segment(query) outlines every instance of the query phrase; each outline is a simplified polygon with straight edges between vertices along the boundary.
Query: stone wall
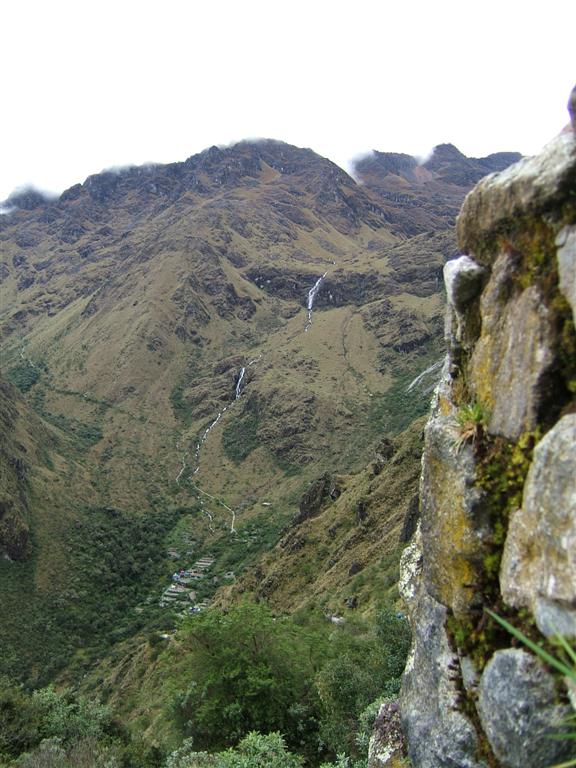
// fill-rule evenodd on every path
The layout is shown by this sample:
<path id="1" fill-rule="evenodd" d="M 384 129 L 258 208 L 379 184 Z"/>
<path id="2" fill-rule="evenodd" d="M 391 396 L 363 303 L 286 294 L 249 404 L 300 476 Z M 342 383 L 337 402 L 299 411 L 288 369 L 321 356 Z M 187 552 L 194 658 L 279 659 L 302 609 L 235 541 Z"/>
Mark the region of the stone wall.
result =
<path id="1" fill-rule="evenodd" d="M 405 673 L 400 703 L 401 720 L 413 768 L 470 767 L 544 768 L 574 755 L 573 741 L 549 739 L 572 710 L 562 681 L 487 615 L 487 607 L 539 641 L 557 631 L 576 637 L 576 310 L 576 124 L 571 124 L 538 155 L 482 180 L 464 201 L 457 225 L 462 256 L 446 265 L 445 278 L 448 302 L 446 325 L 447 358 L 426 431 L 421 484 L 421 525 L 402 560 L 401 591 L 409 609 L 415 637 Z"/>

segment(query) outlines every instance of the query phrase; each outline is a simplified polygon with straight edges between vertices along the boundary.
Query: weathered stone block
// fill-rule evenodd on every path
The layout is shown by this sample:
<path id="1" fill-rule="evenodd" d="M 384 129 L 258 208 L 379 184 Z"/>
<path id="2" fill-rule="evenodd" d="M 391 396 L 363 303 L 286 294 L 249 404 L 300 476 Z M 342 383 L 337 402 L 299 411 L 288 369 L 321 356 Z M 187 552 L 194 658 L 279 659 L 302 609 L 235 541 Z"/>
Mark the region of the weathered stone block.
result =
<path id="1" fill-rule="evenodd" d="M 396 768 L 404 764 L 403 757 L 405 749 L 405 741 L 401 726 L 398 701 L 386 701 L 381 705 L 374 724 L 372 735 L 370 739 L 368 753 L 368 768 Z"/>
<path id="2" fill-rule="evenodd" d="M 481 297 L 482 332 L 474 350 L 471 363 L 470 385 L 477 398 L 490 412 L 488 428 L 491 433 L 502 435 L 510 439 L 516 439 L 525 431 L 535 428 L 544 395 L 547 388 L 549 374 L 554 362 L 553 347 L 554 334 L 548 310 L 536 286 L 531 286 L 514 296 L 510 296 L 513 277 L 513 264 L 510 255 L 501 254 L 495 263 L 491 277 Z"/>
<path id="3" fill-rule="evenodd" d="M 457 655 L 451 650 L 445 627 L 447 612 L 445 607 L 421 590 L 418 594 L 418 602 L 411 616 L 414 628 L 413 647 L 404 675 L 400 702 L 402 725 L 409 744 L 409 755 L 413 765 L 419 768 L 444 768 L 449 765 L 461 768 L 485 768 L 485 763 L 478 758 L 478 739 L 473 725 L 460 708 L 461 696 L 459 689 L 459 664 Z"/>
<path id="4" fill-rule="evenodd" d="M 483 544 L 489 532 L 482 504 L 483 493 L 475 484 L 476 468 L 472 450 L 468 445 L 458 446 L 458 430 L 453 413 L 447 416 L 438 414 L 428 422 L 425 433 L 425 446 L 421 484 L 421 526 L 424 557 L 422 565 L 425 587 L 432 596 L 459 616 L 465 615 L 472 606 L 476 585 L 483 568 Z"/>
<path id="5" fill-rule="evenodd" d="M 511 517 L 505 544 L 500 577 L 502 594 L 506 602 L 514 607 L 529 606 L 534 610 L 540 629 L 548 634 L 554 619 L 547 601 L 557 603 L 556 621 L 562 621 L 565 631 L 573 619 L 571 613 L 576 603 L 576 414 L 570 414 L 563 417 L 545 436 L 536 447 L 524 489 L 522 508 Z"/>
<path id="6" fill-rule="evenodd" d="M 557 255 L 559 278 L 559 285 L 560 289 L 571 306 L 574 320 L 576 324 L 576 226 L 566 226 L 559 233 L 556 239 L 556 244 L 558 248 Z"/>
<path id="7" fill-rule="evenodd" d="M 556 136 L 537 156 L 523 159 L 502 172 L 485 177 L 465 199 L 457 223 L 459 246 L 465 253 L 484 254 L 487 262 L 492 256 L 482 247 L 490 235 L 522 216 L 546 213 L 558 206 L 568 197 L 574 185 L 576 174 L 576 135 L 573 131 Z"/>
<path id="8" fill-rule="evenodd" d="M 495 755 L 505 768 L 546 768 L 556 762 L 574 755 L 574 742 L 551 739 L 551 735 L 561 731 L 565 719 L 570 713 L 570 706 L 557 705 L 554 679 L 534 656 L 521 649 L 509 649 L 496 652 L 484 670 L 479 687 L 478 710 L 486 736 Z"/>
<path id="9" fill-rule="evenodd" d="M 467 256 L 463 255 L 446 263 L 444 267 L 444 280 L 446 288 L 448 302 L 459 312 L 465 311 L 470 301 L 474 299 L 480 292 L 486 270 Z"/>
<path id="10" fill-rule="evenodd" d="M 449 351 L 453 356 L 458 347 L 470 348 L 476 340 L 480 327 L 477 303 L 474 301 L 480 294 L 486 275 L 487 270 L 467 256 L 462 256 L 447 262 L 444 267 L 444 279 L 447 295 L 448 304 L 445 327 L 445 336 Z"/>

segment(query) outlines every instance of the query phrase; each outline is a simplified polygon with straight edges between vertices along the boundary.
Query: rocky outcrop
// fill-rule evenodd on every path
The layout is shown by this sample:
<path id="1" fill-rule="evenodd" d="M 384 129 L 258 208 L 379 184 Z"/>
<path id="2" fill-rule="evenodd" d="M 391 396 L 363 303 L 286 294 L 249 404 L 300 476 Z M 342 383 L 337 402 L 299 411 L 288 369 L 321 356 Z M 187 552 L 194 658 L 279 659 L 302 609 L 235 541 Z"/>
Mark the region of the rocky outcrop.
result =
<path id="1" fill-rule="evenodd" d="M 377 715 L 369 745 L 368 758 L 368 768 L 402 768 L 405 764 L 404 757 L 406 745 L 400 722 L 398 701 L 386 701 L 380 707 Z"/>
<path id="2" fill-rule="evenodd" d="M 27 554 L 29 538 L 30 534 L 29 527 L 23 516 L 11 499 L 4 498 L 0 498 L 0 553 L 4 550 L 11 560 L 21 560 L 25 558 Z"/>
<path id="3" fill-rule="evenodd" d="M 536 447 L 524 488 L 522 508 L 514 512 L 510 522 L 504 550 L 501 572 L 501 585 L 504 598 L 509 605 L 516 607 L 531 607 L 540 630 L 547 635 L 553 635 L 557 630 L 576 637 L 576 611 L 573 606 L 576 588 L 576 415 L 570 413 L 557 422 Z"/>
<path id="4" fill-rule="evenodd" d="M 566 719 L 570 714 L 570 706 L 557 704 L 554 681 L 533 656 L 521 649 L 505 649 L 495 653 L 483 672 L 478 695 L 478 709 L 484 730 L 495 755 L 503 764 L 512 768 L 524 768 L 529 765 L 533 768 L 546 768 L 567 755 L 566 745 L 560 741 L 549 738 L 552 732 L 560 733 L 565 729 Z"/>
<path id="5" fill-rule="evenodd" d="M 291 524 L 296 526 L 307 520 L 317 516 L 328 501 L 334 501 L 340 496 L 341 488 L 338 479 L 326 471 L 324 474 L 314 481 L 302 496 L 299 507 L 299 511 Z"/>
<path id="6" fill-rule="evenodd" d="M 573 740 L 549 738 L 561 732 L 569 708 L 567 692 L 535 655 L 512 645 L 512 639 L 484 610 L 489 608 L 528 634 L 576 636 L 576 340 L 573 321 L 576 302 L 576 134 L 570 128 L 553 140 L 538 157 L 525 159 L 505 171 L 487 177 L 466 197 L 458 222 L 459 244 L 465 255 L 447 263 L 444 272 L 448 301 L 446 327 L 447 359 L 426 429 L 420 492 L 421 524 L 401 563 L 400 590 L 410 612 L 414 635 L 401 693 L 401 718 L 414 768 L 468 766 L 543 767 L 575 756 Z"/>

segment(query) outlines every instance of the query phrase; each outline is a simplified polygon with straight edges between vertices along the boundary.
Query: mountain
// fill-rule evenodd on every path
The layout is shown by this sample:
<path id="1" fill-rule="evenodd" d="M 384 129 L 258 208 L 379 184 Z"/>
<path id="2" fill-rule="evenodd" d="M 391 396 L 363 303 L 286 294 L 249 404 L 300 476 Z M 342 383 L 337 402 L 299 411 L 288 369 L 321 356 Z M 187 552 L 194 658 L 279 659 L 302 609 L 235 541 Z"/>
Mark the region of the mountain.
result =
<path id="1" fill-rule="evenodd" d="M 357 161 L 354 168 L 354 175 L 383 208 L 393 226 L 394 231 L 410 236 L 427 231 L 437 231 L 452 228 L 465 195 L 485 175 L 502 170 L 521 159 L 521 154 L 512 152 L 500 152 L 481 158 L 468 158 L 451 144 L 443 144 L 434 148 L 430 157 L 424 163 L 406 154 L 375 152 Z"/>
<path id="2" fill-rule="evenodd" d="M 3 284 L 0 322 L 3 374 L 19 391 L 6 387 L 7 435 L 18 412 L 23 434 L 3 454 L 7 494 L 20 494 L 19 460 L 26 465 L 25 501 L 3 506 L 2 544 L 8 557 L 0 560 L 0 581 L 11 619 L 2 628 L 5 647 L 0 672 L 44 682 L 62 668 L 74 679 L 109 651 L 108 645 L 168 622 L 170 611 L 157 605 L 173 569 L 170 549 L 180 566 L 213 555 L 212 578 L 203 580 L 198 598 L 211 598 L 231 570 L 239 588 L 265 596 L 257 582 L 272 584 L 275 554 L 262 561 L 260 578 L 253 569 L 278 542 L 277 554 L 293 547 L 292 526 L 303 497 L 322 476 L 341 477 L 350 490 L 335 505 L 336 515 L 360 515 L 365 495 L 373 521 L 389 514 L 380 489 L 388 473 L 369 479 L 385 438 L 392 441 L 426 410 L 441 350 L 443 303 L 440 278 L 443 263 L 457 252 L 449 223 L 457 195 L 464 195 L 468 178 L 507 159 L 468 160 L 454 149 L 439 148 L 426 164 L 377 153 L 357 166 L 359 182 L 316 153 L 271 140 L 211 148 L 180 163 L 106 171 L 68 189 L 55 201 L 30 193 L 11 198 L 0 221 Z M 315 594 L 338 612 L 350 595 L 355 546 L 362 557 L 364 527 L 360 526 L 341 563 Z M 407 499 L 395 498 L 396 516 L 382 556 L 397 556 L 402 520 L 413 494 L 419 458 L 412 442 Z M 267 590 L 279 608 L 292 608 L 302 602 L 285 584 Z M 347 525 L 337 531 L 325 561 L 342 558 Z M 41 648 L 31 635 L 22 641 L 22 626 L 50 627 Z M 314 580 L 318 552 L 308 545 L 301 550 Z M 368 592 L 356 603 L 360 613 L 374 607 Z M 294 576 L 294 590 L 310 589 Z M 286 574 L 299 561 L 287 557 Z M 388 190 L 402 188 L 396 199 Z"/>

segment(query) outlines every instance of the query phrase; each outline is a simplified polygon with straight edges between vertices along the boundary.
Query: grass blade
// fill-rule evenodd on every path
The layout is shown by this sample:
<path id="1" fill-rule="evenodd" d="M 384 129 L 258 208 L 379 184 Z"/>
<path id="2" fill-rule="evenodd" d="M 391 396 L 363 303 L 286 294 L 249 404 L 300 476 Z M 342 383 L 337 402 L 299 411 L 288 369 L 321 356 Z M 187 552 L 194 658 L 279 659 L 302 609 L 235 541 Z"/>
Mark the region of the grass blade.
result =
<path id="1" fill-rule="evenodd" d="M 574 679 L 576 675 L 576 671 L 572 669 L 563 662 L 553 656 L 531 640 L 519 630 L 508 622 L 487 608 L 486 612 L 512 635 L 522 642 L 548 664 L 564 675 Z"/>

